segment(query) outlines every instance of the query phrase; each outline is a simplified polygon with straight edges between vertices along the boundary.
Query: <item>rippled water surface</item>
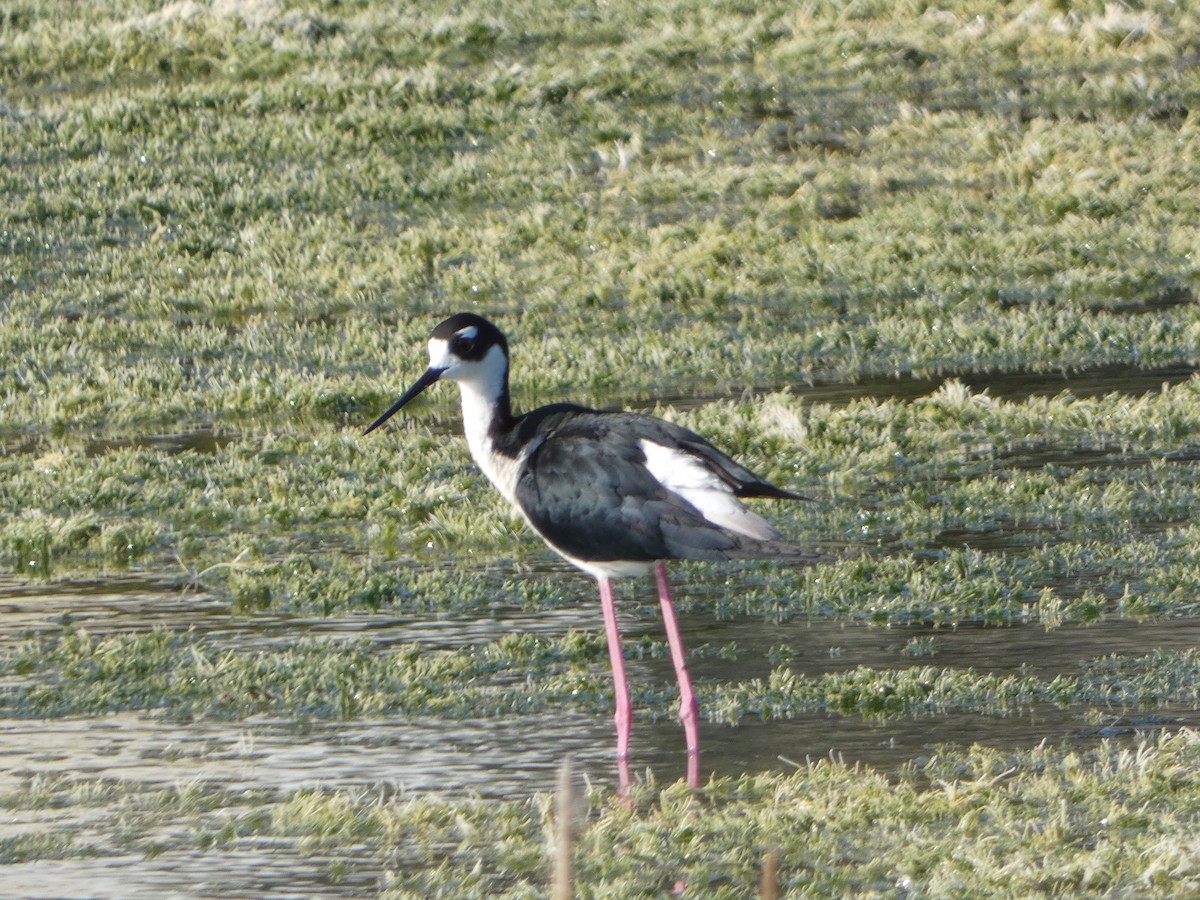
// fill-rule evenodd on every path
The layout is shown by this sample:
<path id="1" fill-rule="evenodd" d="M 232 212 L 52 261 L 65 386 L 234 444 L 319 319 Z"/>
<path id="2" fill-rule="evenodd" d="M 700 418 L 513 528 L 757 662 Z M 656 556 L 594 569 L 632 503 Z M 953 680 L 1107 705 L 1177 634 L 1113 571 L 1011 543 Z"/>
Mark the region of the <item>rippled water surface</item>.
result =
<path id="1" fill-rule="evenodd" d="M 557 764 L 570 753 L 586 779 L 607 785 L 615 782 L 610 716 L 559 710 L 547 714 L 449 720 L 424 718 L 300 722 L 268 719 L 178 722 L 152 712 L 44 720 L 0 720 L 0 793 L 14 791 L 38 776 L 117 779 L 150 790 L 194 784 L 281 795 L 303 787 L 382 790 L 402 795 L 521 797 L 552 788 Z M 0 580 L 0 653 L 31 637 L 59 635 L 68 627 L 82 627 L 97 636 L 159 630 L 190 630 L 219 647 L 266 648 L 306 638 L 354 638 L 448 650 L 488 642 L 513 632 L 601 631 L 599 607 L 592 588 L 564 575 L 564 593 L 578 593 L 577 604 L 537 611 L 498 607 L 476 614 L 408 615 L 386 611 L 329 617 L 232 613 L 227 602 L 186 586 L 174 572 L 44 584 Z M 737 649 L 695 654 L 690 667 L 697 682 L 714 683 L 768 676 L 770 651 L 786 646 L 792 670 L 810 676 L 862 666 L 899 668 L 922 663 L 999 674 L 1026 672 L 1046 678 L 1076 671 L 1079 661 L 1114 653 L 1139 654 L 1200 644 L 1200 618 L 1142 621 L 1114 618 L 1049 630 L 1033 625 L 944 629 L 867 627 L 803 621 L 723 620 L 695 613 L 682 618 L 687 646 Z M 1150 716 L 1115 709 L 1108 719 L 1085 718 L 1079 711 L 1039 708 L 1006 718 L 961 713 L 876 721 L 816 712 L 785 721 L 746 720 L 734 727 L 702 721 L 703 770 L 720 775 L 787 770 L 808 758 L 832 756 L 889 769 L 929 754 L 942 742 L 1028 748 L 1044 739 L 1088 745 L 1103 738 L 1122 739 L 1200 721 L 1195 709 L 1157 710 Z M 334 862 L 319 853 L 249 837 L 217 850 L 174 850 L 155 858 L 131 857 L 114 844 L 98 857 L 8 864 L 0 878 L 0 895 L 127 897 L 194 896 L 349 896 L 379 885 L 378 864 L 346 850 Z M 1015 398 L 1071 390 L 1078 394 L 1142 393 L 1193 374 L 1182 370 L 1102 370 L 1077 376 L 1029 375 L 963 379 L 1000 397 Z M 683 774 L 683 739 L 677 721 L 640 719 L 635 723 L 632 767 L 671 782 Z M 838 403 L 862 396 L 922 396 L 942 382 L 913 380 L 801 388 L 816 401 Z M 104 807 L 72 807 L 13 812 L 0 826 L 0 840 L 41 828 L 88 824 Z M 1034 447 L 1005 465 L 1120 465 L 1099 451 Z M 1007 532 L 941 535 L 940 545 L 1020 553 L 1029 536 Z M 652 607 L 621 601 L 626 641 L 662 634 Z M 670 685 L 674 678 L 668 660 L 631 658 L 627 663 L 630 682 Z M 217 452 L 222 438 L 172 435 L 140 442 L 167 451 Z M 901 652 L 913 638 L 937 638 L 933 656 L 915 658 Z M 727 588 L 680 584 L 681 596 Z"/>
<path id="2" fill-rule="evenodd" d="M 211 778 L 236 786 L 285 790 L 304 785 L 342 787 L 385 782 L 402 789 L 501 796 L 549 787 L 557 761 L 570 752 L 594 780 L 610 781 L 611 722 L 560 710 L 549 715 L 472 720 L 402 720 L 296 723 L 270 721 L 177 723 L 152 715 L 128 713 L 96 718 L 0 721 L 0 765 L 9 779 L 37 772 L 90 774 L 166 783 Z M 999 674 L 1026 672 L 1049 678 L 1074 671 L 1080 659 L 1194 646 L 1200 642 L 1200 619 L 1147 622 L 1111 618 L 1095 624 L 1046 630 L 1034 625 L 945 629 L 865 627 L 795 620 L 779 623 L 753 618 L 720 621 L 695 615 L 683 619 L 684 637 L 689 647 L 736 645 L 736 655 L 702 654 L 690 662 L 694 679 L 707 682 L 766 677 L 772 669 L 767 652 L 786 646 L 792 670 L 809 676 L 861 667 L 908 667 L 919 660 L 901 653 L 912 638 L 937 637 L 937 651 L 929 663 Z M 599 606 L 589 595 L 580 606 L 540 611 L 493 610 L 484 618 L 462 614 L 433 617 L 368 614 L 329 618 L 230 615 L 223 603 L 146 581 L 133 580 L 44 593 L 10 586 L 0 605 L 7 624 L 5 639 L 60 632 L 65 620 L 98 635 L 162 628 L 193 630 L 218 643 L 249 649 L 311 636 L 368 637 L 381 642 L 451 649 L 493 640 L 514 630 L 560 635 L 570 630 L 599 630 Z M 787 760 L 832 754 L 885 767 L 897 765 L 943 741 L 1021 747 L 1041 737 L 1088 739 L 1097 727 L 1059 710 L 1043 710 L 1012 718 L 951 715 L 879 722 L 821 714 L 780 722 L 745 721 L 737 727 L 702 723 L 705 769 L 722 775 L 785 768 Z M 682 739 L 675 721 L 639 721 L 635 727 L 634 761 L 671 780 L 682 759 Z M 658 658 L 627 660 L 630 682 L 671 683 L 670 662 Z M 625 641 L 661 636 L 658 622 L 625 606 Z"/>

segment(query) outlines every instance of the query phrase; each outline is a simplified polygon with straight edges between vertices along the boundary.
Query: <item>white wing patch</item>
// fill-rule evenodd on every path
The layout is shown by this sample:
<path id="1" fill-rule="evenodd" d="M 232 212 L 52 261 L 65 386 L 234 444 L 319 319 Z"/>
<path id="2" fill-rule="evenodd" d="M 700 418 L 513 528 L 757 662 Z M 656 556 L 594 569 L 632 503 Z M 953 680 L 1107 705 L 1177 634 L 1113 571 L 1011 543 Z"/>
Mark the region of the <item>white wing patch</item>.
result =
<path id="1" fill-rule="evenodd" d="M 742 535 L 762 540 L 780 539 L 781 535 L 767 520 L 752 512 L 735 497 L 727 484 L 717 477 L 703 460 L 687 452 L 667 447 L 643 438 L 639 442 L 646 460 L 645 467 L 665 488 L 689 502 L 711 523 Z"/>

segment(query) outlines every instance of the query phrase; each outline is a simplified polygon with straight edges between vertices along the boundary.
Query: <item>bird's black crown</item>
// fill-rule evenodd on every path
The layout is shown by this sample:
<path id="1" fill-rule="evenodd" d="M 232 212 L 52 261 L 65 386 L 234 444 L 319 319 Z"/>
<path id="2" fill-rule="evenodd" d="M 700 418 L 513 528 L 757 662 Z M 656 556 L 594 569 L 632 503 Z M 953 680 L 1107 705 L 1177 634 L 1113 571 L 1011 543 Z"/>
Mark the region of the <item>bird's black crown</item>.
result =
<path id="1" fill-rule="evenodd" d="M 435 327 L 430 336 L 431 339 L 445 340 L 451 352 L 461 360 L 481 360 L 493 346 L 499 346 L 507 358 L 508 354 L 507 342 L 504 335 L 493 323 L 478 315 L 471 313 L 459 313 L 445 320 Z"/>

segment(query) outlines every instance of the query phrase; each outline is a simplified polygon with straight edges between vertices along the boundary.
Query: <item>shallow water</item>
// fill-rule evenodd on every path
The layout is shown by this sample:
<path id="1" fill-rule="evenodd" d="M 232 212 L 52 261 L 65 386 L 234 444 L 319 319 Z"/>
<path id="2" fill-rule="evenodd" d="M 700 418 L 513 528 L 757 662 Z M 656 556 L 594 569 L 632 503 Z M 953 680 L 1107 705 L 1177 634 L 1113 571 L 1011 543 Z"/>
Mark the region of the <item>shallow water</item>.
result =
<path id="1" fill-rule="evenodd" d="M 282 792 L 298 788 L 356 788 L 415 796 L 431 793 L 511 798 L 552 790 L 557 764 L 569 752 L 586 780 L 612 785 L 611 728 L 607 718 L 558 713 L 498 720 L 428 721 L 381 720 L 309 725 L 266 721 L 176 724 L 137 714 L 0 724 L 0 791 L 19 784 L 33 772 L 124 780 L 152 790 L 204 782 L 235 792 L 246 790 Z M 194 818 L 181 818 L 156 837 L 164 849 L 158 856 L 133 855 L 97 842 L 85 828 L 84 840 L 99 856 L 4 865 L 3 888 L 6 896 L 122 898 L 198 897 L 297 897 L 359 896 L 377 889 L 384 877 L 376 850 L 340 845 L 332 852 L 306 850 L 290 842 L 246 835 L 228 844 L 197 850 L 187 835 L 199 826 Z M 1085 746 L 1105 736 L 1123 736 L 1199 722 L 1195 712 L 1117 721 L 1104 732 L 1067 712 L 1050 708 L 999 720 L 959 713 L 878 723 L 819 713 L 784 722 L 745 721 L 737 728 L 702 724 L 705 771 L 726 774 L 765 770 L 786 771 L 810 758 L 829 756 L 885 767 L 933 753 L 938 742 L 978 743 L 998 747 L 1031 747 L 1044 738 L 1064 738 Z M 637 722 L 633 749 L 635 774 L 650 768 L 665 781 L 683 774 L 682 736 L 675 722 Z M 0 838 L 33 830 L 85 826 L 109 810 L 81 807 L 11 813 L 0 831 Z M 400 844 L 387 864 L 403 866 L 406 847 Z M 30 751 L 30 728 L 36 729 L 38 750 Z"/>
<path id="2" fill-rule="evenodd" d="M 345 789 L 383 787 L 400 794 L 511 797 L 551 788 L 559 760 L 568 752 L 603 779 L 611 722 L 567 711 L 496 719 L 383 718 L 372 720 L 298 722 L 257 718 L 234 723 L 217 721 L 174 722 L 160 716 L 128 712 L 95 717 L 66 717 L 34 723 L 17 720 L 0 721 L 0 784 L 8 789 L 33 774 L 128 780 L 155 789 L 199 782 L 233 791 L 287 792 L 303 788 Z M 31 729 L 39 735 L 36 748 L 28 746 Z"/>
<path id="3" fill-rule="evenodd" d="M 382 790 L 399 794 L 513 798 L 553 789 L 557 765 L 569 753 L 586 779 L 610 787 L 616 782 L 611 717 L 563 709 L 534 715 L 451 720 L 423 718 L 299 722 L 260 718 L 234 722 L 204 720 L 185 723 L 143 712 L 34 721 L 0 719 L 0 793 L 15 790 L 37 775 L 120 780 L 140 791 L 195 784 L 281 796 L 299 788 Z M 79 626 L 98 636 L 162 629 L 193 632 L 213 644 L 242 650 L 277 646 L 305 638 L 354 639 L 448 650 L 489 642 L 516 631 L 559 636 L 570 630 L 600 632 L 599 608 L 591 584 L 547 557 L 546 568 L 562 573 L 563 595 L 577 604 L 533 611 L 498 605 L 468 613 L 402 614 L 389 610 L 325 617 L 265 612 L 235 616 L 226 601 L 188 586 L 182 574 L 168 572 L 35 584 L 0 578 L 0 653 L 33 636 L 52 637 Z M 858 667 L 963 666 L 998 675 L 1024 672 L 1047 678 L 1075 671 L 1082 660 L 1200 644 L 1200 617 L 1147 622 L 1116 618 L 1048 631 L 1037 625 L 884 628 L 798 620 L 777 623 L 749 617 L 719 620 L 697 609 L 682 618 L 693 678 L 701 685 L 767 677 L 771 650 L 788 649 L 790 669 L 811 676 Z M 817 712 L 782 721 L 743 720 L 735 726 L 701 721 L 702 767 L 706 776 L 789 770 L 809 758 L 834 757 L 892 770 L 950 743 L 1024 749 L 1044 740 L 1087 746 L 1200 723 L 1196 709 L 1157 709 L 1148 714 L 1113 709 L 1107 719 L 1075 709 L 1036 708 L 1008 717 L 955 713 L 876 721 Z M 29 897 L 79 895 L 100 897 L 357 895 L 377 887 L 382 874 L 373 853 L 340 847 L 336 859 L 247 836 L 226 845 L 197 851 L 187 833 L 197 823 L 182 820 L 161 837 L 167 851 L 155 858 L 130 857 L 121 846 L 95 844 L 100 857 L 4 865 L 2 893 Z M 1080 397 L 1117 392 L 1137 395 L 1193 376 L 1194 368 L 1151 371 L 1109 368 L 1083 373 L 959 377 L 970 387 L 1008 400 L 1071 391 Z M 641 637 L 662 638 L 649 583 L 619 591 L 630 683 L 674 689 L 669 659 L 632 657 Z M 634 722 L 631 768 L 670 783 L 684 775 L 682 730 L 674 719 L 642 716 Z M 1094 448 L 1027 447 L 1005 457 L 981 456 L 986 469 L 1145 465 L 1146 458 Z M 814 402 L 841 404 L 862 397 L 927 396 L 946 380 L 908 378 L 795 388 Z M 0 838 L 45 829 L 86 828 L 114 811 L 104 806 L 12 811 L 0 828 Z M 218 453 L 229 439 L 206 432 L 90 442 L 90 456 L 128 445 L 174 452 Z M 998 525 L 996 530 L 939 534 L 934 546 L 1023 552 L 1037 536 Z M 731 586 L 680 583 L 682 601 Z M 913 638 L 934 639 L 934 653 L 916 657 L 903 652 Z M 0 449 L 0 453 L 36 451 L 36 438 Z M 680 406 L 703 402 L 693 398 L 659 399 Z"/>
<path id="4" fill-rule="evenodd" d="M 339 847 L 335 857 L 321 852 L 303 851 L 292 845 L 243 838 L 236 847 L 190 851 L 172 851 L 148 858 L 143 854 L 120 853 L 96 858 L 75 858 L 5 864 L 2 885 L 7 895 L 31 900 L 85 897 L 95 900 L 176 900 L 209 897 L 257 899 L 266 896 L 288 900 L 295 898 L 359 897 L 373 895 L 380 885 L 381 876 L 376 859 Z M 345 874 L 335 880 L 328 874 L 335 864 Z"/>
<path id="5" fill-rule="evenodd" d="M 1182 364 L 1153 368 L 1144 368 L 1122 365 L 1109 365 L 1069 372 L 949 373 L 937 376 L 922 377 L 912 376 L 862 378 L 851 382 L 823 382 L 754 387 L 746 394 L 770 393 L 785 388 L 793 395 L 817 403 L 840 406 L 862 399 L 889 400 L 911 400 L 931 395 L 949 380 L 959 381 L 976 394 L 985 390 L 994 398 L 1010 401 L 1019 401 L 1034 397 L 1052 397 L 1067 391 L 1078 397 L 1097 397 L 1115 393 L 1131 396 L 1140 396 L 1160 391 L 1164 384 L 1173 385 L 1186 381 L 1199 372 L 1200 367 Z M 650 410 L 659 405 L 687 409 L 696 408 L 716 400 L 739 399 L 740 395 L 731 396 L 663 395 L 649 403 L 631 404 L 633 408 Z"/>
<path id="6" fill-rule="evenodd" d="M 290 790 L 302 786 L 349 787 L 385 783 L 403 791 L 512 796 L 550 788 L 559 759 L 570 752 L 593 781 L 612 782 L 610 718 L 560 710 L 547 714 L 471 720 L 407 719 L 295 722 L 265 720 L 177 723 L 156 715 L 130 713 L 43 721 L 0 720 L 0 783 L 53 773 L 126 779 L 156 785 L 202 780 L 240 789 Z M 1117 618 L 1048 630 L 1035 625 L 884 628 L 800 620 L 774 622 L 748 617 L 726 621 L 693 612 L 682 621 L 693 677 L 700 684 L 768 677 L 770 651 L 787 647 L 790 670 L 810 676 L 862 667 L 899 668 L 922 664 L 968 668 L 999 675 L 1023 672 L 1047 678 L 1075 671 L 1079 661 L 1116 653 L 1139 654 L 1200 644 L 1200 618 L 1145 622 Z M 599 606 L 589 594 L 580 605 L 536 611 L 494 608 L 483 615 L 459 613 L 434 616 L 379 613 L 332 617 L 232 616 L 223 603 L 164 582 L 129 578 L 123 582 L 59 584 L 49 591 L 11 584 L 0 587 L 0 610 L 7 623 L 0 649 L 23 636 L 58 634 L 67 620 L 97 636 L 162 628 L 199 633 L 217 644 L 248 650 L 309 637 L 369 638 L 388 644 L 420 644 L 431 649 L 455 649 L 526 631 L 555 636 L 572 630 L 600 630 Z M 1013 747 L 1048 739 L 1094 738 L 1098 729 L 1074 712 L 1046 709 L 1008 718 L 953 714 L 880 722 L 818 713 L 787 721 L 744 720 L 736 727 L 703 721 L 704 770 L 721 775 L 787 769 L 781 758 L 834 755 L 886 768 L 896 767 L 942 741 Z M 640 719 L 635 725 L 633 764 L 670 781 L 682 774 L 682 738 L 676 721 Z M 643 636 L 661 640 L 661 626 L 653 612 L 629 599 L 619 601 L 627 655 Z M 673 686 L 669 659 L 632 657 L 627 660 L 630 683 Z M 912 657 L 903 651 L 913 638 L 935 638 L 934 653 Z M 27 739 L 36 730 L 36 749 Z"/>
<path id="7" fill-rule="evenodd" d="M 206 453 L 215 453 L 235 440 L 235 436 L 224 432 L 219 433 L 210 427 L 198 427 L 191 430 L 176 433 L 90 438 L 83 442 L 84 455 L 91 458 L 121 449 L 139 449 L 152 450 L 171 455 L 187 452 Z M 41 433 L 32 433 L 17 437 L 0 435 L 0 458 L 18 454 L 40 452 L 47 446 L 47 438 Z"/>

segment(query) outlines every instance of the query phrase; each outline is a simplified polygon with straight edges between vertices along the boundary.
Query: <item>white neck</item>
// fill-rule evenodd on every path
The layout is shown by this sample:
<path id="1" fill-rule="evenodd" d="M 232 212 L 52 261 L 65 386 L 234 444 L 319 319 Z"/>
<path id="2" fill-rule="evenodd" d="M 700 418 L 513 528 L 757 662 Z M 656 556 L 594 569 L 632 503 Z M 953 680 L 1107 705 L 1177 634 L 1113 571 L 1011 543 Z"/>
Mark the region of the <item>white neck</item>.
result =
<path id="1" fill-rule="evenodd" d="M 456 378 L 460 389 L 464 433 L 473 459 L 489 480 L 509 502 L 514 502 L 516 475 L 516 461 L 496 452 L 491 435 L 491 430 L 499 415 L 510 415 L 507 402 L 502 403 L 507 387 L 507 361 L 501 349 L 495 346 L 473 369 L 468 376 Z"/>

